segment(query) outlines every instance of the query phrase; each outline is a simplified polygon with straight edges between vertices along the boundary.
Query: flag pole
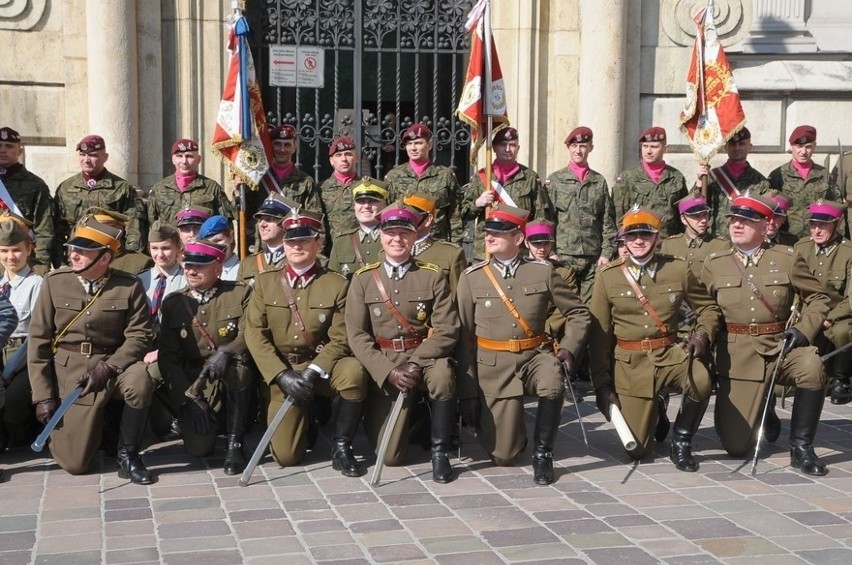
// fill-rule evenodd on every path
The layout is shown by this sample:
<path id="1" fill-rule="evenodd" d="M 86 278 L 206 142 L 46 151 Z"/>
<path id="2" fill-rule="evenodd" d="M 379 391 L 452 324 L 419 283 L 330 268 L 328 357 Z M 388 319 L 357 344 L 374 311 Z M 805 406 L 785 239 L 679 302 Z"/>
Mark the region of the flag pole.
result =
<path id="1" fill-rule="evenodd" d="M 247 187 L 244 182 L 238 182 L 237 187 L 239 203 L 238 220 L 238 231 L 239 255 L 240 261 L 248 256 L 247 234 L 247 226 L 246 193 Z M 240 87 L 244 96 L 243 101 L 243 108 L 241 108 L 241 123 L 243 128 L 250 127 L 250 103 L 248 96 L 247 88 L 242 85 Z M 232 0 L 231 4 L 235 18 L 242 18 L 242 12 L 245 8 L 245 0 Z M 245 51 L 248 47 L 248 42 L 241 37 L 240 40 L 240 50 L 241 68 L 245 69 L 246 56 Z M 248 128 L 249 138 L 252 132 Z M 243 139 L 248 138 L 243 132 Z M 244 73 L 242 76 L 245 79 Z"/>
<path id="2" fill-rule="evenodd" d="M 708 0 L 708 3 L 704 17 L 698 25 L 697 46 L 698 58 L 698 77 L 699 81 L 698 96 L 698 102 L 700 105 L 700 116 L 699 121 L 706 119 L 706 101 L 704 63 L 705 57 L 705 23 L 707 17 L 713 18 L 713 0 Z M 699 183 L 702 196 L 706 199 L 708 198 L 708 174 L 702 174 L 699 179 Z M 704 165 L 709 165 L 709 160 L 701 158 L 699 158 L 699 164 Z"/>
<path id="3" fill-rule="evenodd" d="M 485 145 L 486 149 L 485 156 L 486 189 L 493 192 L 493 153 L 492 149 L 493 125 L 493 110 L 490 97 L 492 86 L 492 50 L 491 21 L 490 0 L 485 4 L 485 12 L 483 15 L 483 24 L 484 56 L 485 64 L 482 96 L 483 98 L 483 105 L 487 118 L 487 122 L 485 136 Z M 486 208 L 486 219 L 491 207 L 491 203 Z M 486 259 L 490 259 L 490 254 L 486 252 Z"/>

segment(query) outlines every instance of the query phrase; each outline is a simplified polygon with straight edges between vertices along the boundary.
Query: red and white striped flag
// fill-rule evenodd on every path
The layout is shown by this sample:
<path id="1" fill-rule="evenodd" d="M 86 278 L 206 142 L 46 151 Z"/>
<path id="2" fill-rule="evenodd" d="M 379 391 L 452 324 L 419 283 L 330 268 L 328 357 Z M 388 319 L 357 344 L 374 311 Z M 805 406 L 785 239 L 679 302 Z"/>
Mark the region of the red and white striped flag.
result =
<path id="1" fill-rule="evenodd" d="M 724 146 L 730 137 L 745 125 L 745 116 L 730 64 L 719 41 L 713 20 L 714 6 L 710 0 L 707 7 L 699 12 L 695 18 L 698 28 L 687 78 L 686 94 L 687 100 L 680 116 L 681 127 L 693 151 L 702 163 L 706 163 Z"/>

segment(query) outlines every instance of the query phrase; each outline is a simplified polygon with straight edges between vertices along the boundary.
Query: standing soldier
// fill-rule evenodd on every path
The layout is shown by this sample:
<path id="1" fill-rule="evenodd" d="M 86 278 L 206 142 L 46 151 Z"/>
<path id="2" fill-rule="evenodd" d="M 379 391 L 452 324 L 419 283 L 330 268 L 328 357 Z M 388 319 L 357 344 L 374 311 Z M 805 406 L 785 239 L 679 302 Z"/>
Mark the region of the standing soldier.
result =
<path id="1" fill-rule="evenodd" d="M 249 288 L 241 283 L 220 280 L 225 253 L 223 248 L 208 240 L 200 239 L 187 244 L 183 257 L 184 272 L 188 286 L 181 291 L 170 295 L 163 301 L 158 354 L 158 365 L 174 406 L 182 406 L 178 421 L 187 453 L 195 457 L 204 457 L 213 452 L 218 434 L 218 421 L 224 412 L 227 445 L 223 467 L 226 475 L 240 474 L 245 467 L 244 438 L 252 375 L 246 363 L 246 347 L 243 315 L 249 299 Z M 194 399 L 187 391 L 197 378 L 201 384 Z"/>
<path id="2" fill-rule="evenodd" d="M 725 239 L 712 235 L 709 230 L 711 209 L 703 196 L 699 194 L 693 194 L 677 202 L 680 220 L 684 227 L 684 233 L 670 236 L 664 239 L 660 249 L 661 253 L 684 259 L 692 273 L 696 277 L 700 277 L 704 261 L 710 254 L 725 251 L 730 247 L 730 243 Z"/>
<path id="3" fill-rule="evenodd" d="M 766 238 L 769 243 L 774 244 L 792 247 L 798 242 L 799 238 L 785 229 L 788 225 L 788 213 L 791 203 L 787 197 L 775 191 L 770 191 L 764 195 L 769 203 L 774 205 L 772 218 L 767 222 L 767 233 Z"/>
<path id="4" fill-rule="evenodd" d="M 768 177 L 770 187 L 790 199 L 790 208 L 787 219 L 789 223 L 788 230 L 797 239 L 808 236 L 807 205 L 820 200 L 840 201 L 840 194 L 838 188 L 829 182 L 829 174 L 825 167 L 816 164 L 812 158 L 816 148 L 817 128 L 807 125 L 800 125 L 794 129 L 789 138 L 792 159 L 771 172 Z"/>
<path id="5" fill-rule="evenodd" d="M 733 201 L 730 213 L 730 236 L 733 246 L 732 250 L 706 258 L 702 274 L 702 281 L 721 309 L 725 322 L 722 334 L 716 344 L 716 367 L 718 374 L 715 426 L 723 447 L 731 456 L 744 456 L 753 448 L 769 379 L 779 355 L 785 355 L 775 384 L 796 386 L 790 429 L 791 466 L 809 475 L 824 475 L 828 470 L 814 453 L 813 443 L 825 396 L 821 362 L 815 347 L 808 347 L 818 336 L 829 311 L 829 298 L 809 269 L 805 259 L 791 248 L 767 243 L 765 239 L 767 221 L 773 214 L 772 204 L 759 197 L 741 196 Z M 787 328 L 796 294 L 802 299 L 800 320 Z"/>
<path id="6" fill-rule="evenodd" d="M 379 213 L 385 206 L 388 195 L 387 184 L 365 176 L 353 185 L 351 191 L 353 199 L 354 214 L 357 224 L 357 228 L 343 232 L 334 236 L 328 266 L 329 270 L 340 273 L 348 279 L 359 269 L 378 260 L 381 249 L 379 222 Z"/>
<path id="7" fill-rule="evenodd" d="M 353 199 L 352 190 L 355 186 L 355 181 L 358 169 L 358 158 L 354 141 L 349 136 L 339 136 L 332 140 L 329 150 L 329 161 L 333 170 L 331 176 L 320 184 L 319 196 L 326 221 L 326 255 L 330 252 L 332 241 L 336 236 L 354 231 L 358 227 L 353 211 Z"/>
<path id="8" fill-rule="evenodd" d="M 612 190 L 612 195 L 617 219 L 621 218 L 636 205 L 649 209 L 661 217 L 660 238 L 683 231 L 678 221 L 677 202 L 688 195 L 685 179 L 681 172 L 665 163 L 664 157 L 667 148 L 665 128 L 654 126 L 646 129 L 639 139 L 642 162 L 639 166 L 626 170 L 619 175 Z"/>
<path id="9" fill-rule="evenodd" d="M 87 217 L 79 224 L 68 242 L 70 267 L 51 272 L 45 279 L 32 315 L 28 346 L 28 366 L 37 420 L 46 424 L 60 403 L 76 387 L 83 388 L 80 397 L 65 414 L 61 425 L 51 433 L 50 453 L 61 467 L 71 474 L 83 474 L 91 468 L 102 434 L 104 407 L 114 397 L 124 400 L 118 442 L 118 476 L 137 484 L 149 485 L 155 481 L 139 455 L 153 390 L 143 358 L 151 346 L 152 329 L 144 289 L 136 276 L 110 269 L 110 262 L 119 249 L 120 231 Z"/>
<path id="10" fill-rule="evenodd" d="M 128 217 L 125 239 L 127 249 L 131 251 L 144 251 L 144 240 L 142 232 L 146 218 L 144 211 L 144 202 L 138 197 L 136 188 L 124 179 L 107 170 L 105 166 L 109 155 L 106 151 L 104 138 L 97 135 L 88 135 L 79 142 L 76 147 L 82 172 L 63 181 L 57 189 L 54 199 L 54 212 L 56 232 L 54 245 L 56 262 L 61 264 L 63 253 L 62 246 L 86 210 L 93 206 L 98 206 L 119 212 Z"/>
<path id="11" fill-rule="evenodd" d="M 54 234 L 53 207 L 49 189 L 43 180 L 28 170 L 20 161 L 23 151 L 20 134 L 10 127 L 1 127 L 0 132 L 0 183 L 5 186 L 9 196 L 13 202 L 3 202 L 0 207 L 14 211 L 15 206 L 24 218 L 32 224 L 35 235 L 35 260 L 42 265 L 51 265 L 51 252 Z"/>
<path id="12" fill-rule="evenodd" d="M 413 259 L 411 253 L 421 215 L 406 205 L 393 204 L 382 211 L 380 218 L 381 238 L 384 255 L 383 261 L 366 266 L 353 275 L 347 298 L 346 325 L 349 343 L 354 354 L 372 376 L 365 418 L 365 429 L 368 439 L 375 449 L 386 426 L 392 426 L 393 431 L 384 461 L 387 466 L 401 465 L 405 459 L 408 423 L 416 389 L 425 384 L 431 401 L 431 440 L 433 481 L 446 484 L 454 479 L 448 455 L 456 408 L 456 384 L 451 359 L 458 336 L 459 324 L 446 277 L 439 267 Z M 389 421 L 394 394 L 407 394 L 397 422 Z"/>
<path id="13" fill-rule="evenodd" d="M 700 467 L 693 457 L 692 442 L 708 404 L 711 390 L 711 378 L 701 359 L 713 341 L 720 321 L 719 310 L 684 260 L 656 253 L 661 220 L 654 212 L 636 207 L 623 217 L 622 226 L 629 258 L 614 261 L 599 273 L 590 305 L 592 321 L 589 349 L 593 382 L 599 411 L 610 421 L 611 404 L 619 407 L 638 444 L 628 455 L 638 461 L 651 453 L 653 433 L 662 411 L 657 395 L 667 386 L 683 391 L 683 402 L 674 426 L 669 457 L 679 471 L 694 472 Z M 696 312 L 695 328 L 683 349 L 679 344 L 678 335 L 681 307 L 685 301 Z"/>
<path id="14" fill-rule="evenodd" d="M 431 129 L 424 123 L 415 123 L 402 134 L 402 141 L 409 159 L 407 163 L 400 164 L 389 171 L 385 179 L 388 184 L 389 200 L 397 201 L 414 192 L 427 193 L 436 201 L 435 221 L 432 229 L 433 236 L 437 239 L 453 241 L 461 230 L 460 222 L 458 226 L 457 210 L 460 197 L 460 188 L 453 171 L 447 167 L 435 164 L 431 160 L 430 154 L 433 146 Z"/>
<path id="15" fill-rule="evenodd" d="M 535 396 L 537 400 L 532 461 L 535 484 L 547 485 L 555 481 L 552 454 L 561 419 L 564 393 L 561 362 L 570 375 L 585 343 L 590 313 L 549 262 L 527 260 L 521 252 L 524 237 L 523 230 L 529 212 L 515 207 L 498 205 L 488 213 L 485 223 L 485 250 L 491 258 L 467 268 L 459 282 L 458 297 L 461 331 L 457 352 L 460 407 L 464 423 L 477 428 L 477 436 L 494 464 L 501 466 L 513 465 L 516 457 L 525 447 L 527 438 L 524 416 L 524 395 Z M 545 332 L 545 325 L 552 302 L 565 318 L 565 333 L 557 347 Z"/>
<path id="16" fill-rule="evenodd" d="M 285 260 L 284 246 L 284 230 L 282 223 L 295 205 L 278 194 L 270 194 L 255 214 L 256 224 L 262 247 L 241 261 L 238 269 L 237 280 L 252 286 L 257 275 L 265 271 L 279 268 Z"/>
<path id="17" fill-rule="evenodd" d="M 710 217 L 708 228 L 710 235 L 724 238 L 728 237 L 728 222 L 727 213 L 730 208 L 730 202 L 739 195 L 744 193 L 761 194 L 770 189 L 766 177 L 748 163 L 748 156 L 752 149 L 751 134 L 748 128 L 744 127 L 731 136 L 725 146 L 728 159 L 722 166 L 711 169 L 709 165 L 699 164 L 698 169 L 699 178 L 706 176 L 708 184 L 706 191 L 707 202 L 710 210 Z"/>
<path id="18" fill-rule="evenodd" d="M 322 214 L 294 209 L 284 223 L 284 242 L 287 264 L 279 269 L 267 271 L 257 276 L 247 314 L 247 341 L 249 349 L 270 392 L 268 417 L 270 422 L 289 396 L 296 402 L 273 435 L 270 446 L 273 457 L 282 466 L 297 465 L 305 454 L 310 402 L 315 392 L 325 396 L 340 396 L 332 441 L 332 466 L 346 477 L 358 477 L 365 471 L 352 452 L 352 442 L 358 426 L 367 392 L 368 378 L 364 369 L 352 355 L 347 342 L 344 320 L 347 286 L 345 278 L 322 267 L 316 260 L 324 244 Z"/>
<path id="19" fill-rule="evenodd" d="M 814 276 L 821 282 L 824 292 L 829 296 L 831 309 L 823 325 L 823 336 L 816 344 L 824 354 L 849 344 L 852 334 L 852 309 L 846 297 L 849 277 L 852 266 L 852 244 L 842 236 L 840 225 L 846 209 L 842 205 L 832 202 L 817 202 L 809 206 L 809 229 L 812 236 L 800 240 L 794 248 L 805 260 Z M 833 374 L 833 383 L 831 391 L 831 404 L 845 404 L 852 400 L 850 393 L 850 376 L 852 376 L 852 357 L 848 354 L 839 354 L 832 358 L 826 369 Z"/>
<path id="20" fill-rule="evenodd" d="M 150 226 L 159 219 L 162 223 L 174 224 L 176 215 L 185 208 L 192 205 L 205 207 L 210 210 L 210 214 L 220 214 L 230 219 L 234 219 L 234 210 L 221 186 L 215 181 L 199 173 L 201 158 L 198 143 L 190 139 L 178 139 L 171 147 L 172 162 L 175 168 L 175 173 L 158 181 L 151 189 L 148 199 L 148 221 Z"/>
<path id="21" fill-rule="evenodd" d="M 555 221 L 556 215 L 551 199 L 536 172 L 518 162 L 519 138 L 517 130 L 510 126 L 495 133 L 492 142 L 495 157 L 492 167 L 492 186 L 486 188 L 486 171 L 482 168 L 472 177 L 466 194 L 461 206 L 461 215 L 464 222 L 477 221 L 478 227 L 474 237 L 474 257 L 478 260 L 484 258 L 484 247 L 482 225 L 485 219 L 486 209 L 494 203 L 500 203 L 529 210 L 532 218 Z"/>
<path id="22" fill-rule="evenodd" d="M 603 176 L 589 167 L 588 158 L 594 147 L 592 129 L 582 126 L 571 131 L 565 141 L 569 155 L 568 165 L 549 176 L 546 184 L 557 213 L 557 232 L 556 255 L 575 271 L 578 280 L 580 297 L 585 303 L 590 299 L 597 269 L 606 265 L 615 252 L 616 217 L 613 202 L 607 183 Z"/>

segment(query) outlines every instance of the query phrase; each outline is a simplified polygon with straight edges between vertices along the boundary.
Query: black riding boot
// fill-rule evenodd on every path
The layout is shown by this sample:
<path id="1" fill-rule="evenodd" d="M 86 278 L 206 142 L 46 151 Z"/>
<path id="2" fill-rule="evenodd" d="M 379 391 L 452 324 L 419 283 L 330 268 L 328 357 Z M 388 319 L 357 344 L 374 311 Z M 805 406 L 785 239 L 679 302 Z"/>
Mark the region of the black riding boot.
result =
<path id="1" fill-rule="evenodd" d="M 534 451 L 532 457 L 532 462 L 535 484 L 546 485 L 553 483 L 555 479 L 552 457 L 552 453 L 561 420 L 563 405 L 563 396 L 556 398 L 539 398 L 536 416 L 534 435 Z"/>
<path id="2" fill-rule="evenodd" d="M 450 441 L 456 413 L 456 399 L 449 400 L 431 400 L 431 440 L 433 481 L 440 483 L 449 483 L 454 479 L 452 467 L 449 460 Z"/>
<path id="3" fill-rule="evenodd" d="M 776 404 L 776 397 L 773 390 L 773 394 L 770 395 L 770 402 L 764 426 L 764 437 L 768 442 L 773 443 L 777 440 L 780 435 L 781 429 L 781 422 L 775 410 Z"/>
<path id="4" fill-rule="evenodd" d="M 671 453 L 670 458 L 678 470 L 689 472 L 698 471 L 699 465 L 694 459 L 692 451 L 692 440 L 700 425 L 701 420 L 709 403 L 709 399 L 698 401 L 692 399 L 684 394 L 680 412 L 674 424 L 673 435 L 671 442 Z"/>
<path id="5" fill-rule="evenodd" d="M 670 421 L 667 415 L 667 408 L 669 404 L 669 393 L 664 390 L 660 390 L 657 394 L 656 399 L 658 411 L 658 421 L 655 430 L 654 436 L 656 441 L 660 443 L 664 441 L 668 434 L 670 429 Z"/>
<path id="6" fill-rule="evenodd" d="M 342 475 L 348 477 L 358 477 L 364 474 L 365 469 L 355 457 L 352 450 L 352 442 L 360 420 L 363 405 L 363 401 L 354 402 L 346 400 L 341 397 L 338 401 L 337 413 L 334 428 L 334 434 L 332 440 L 332 465 L 334 470 L 341 471 Z"/>
<path id="7" fill-rule="evenodd" d="M 243 446 L 245 430 L 246 415 L 250 400 L 250 388 L 240 388 L 238 389 L 228 389 L 227 393 L 226 414 L 226 423 L 227 445 L 223 467 L 225 474 L 230 475 L 236 475 L 242 473 L 246 465 L 245 454 Z"/>
<path id="8" fill-rule="evenodd" d="M 832 360 L 834 379 L 831 392 L 831 403 L 837 405 L 841 405 L 849 403 L 852 398 L 852 391 L 850 391 L 850 376 L 852 376 L 852 356 L 847 352 L 836 355 Z"/>
<path id="9" fill-rule="evenodd" d="M 809 390 L 797 388 L 795 393 L 791 421 L 790 450 L 792 467 L 800 469 L 805 474 L 809 475 L 822 476 L 828 473 L 826 466 L 820 461 L 813 449 L 813 444 L 825 397 L 824 389 Z"/>
<path id="10" fill-rule="evenodd" d="M 121 415 L 117 456 L 117 461 L 119 465 L 118 476 L 124 479 L 130 479 L 132 483 L 144 485 L 153 484 L 154 476 L 145 466 L 139 454 L 139 450 L 147 421 L 148 408 L 135 408 L 125 405 Z"/>

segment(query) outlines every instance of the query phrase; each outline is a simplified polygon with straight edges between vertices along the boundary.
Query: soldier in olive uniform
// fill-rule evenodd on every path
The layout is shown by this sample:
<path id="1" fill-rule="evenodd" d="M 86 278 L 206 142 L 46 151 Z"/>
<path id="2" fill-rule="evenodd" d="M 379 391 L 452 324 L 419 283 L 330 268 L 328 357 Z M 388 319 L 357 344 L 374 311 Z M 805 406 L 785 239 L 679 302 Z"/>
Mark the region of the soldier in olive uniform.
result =
<path id="1" fill-rule="evenodd" d="M 322 267 L 317 260 L 324 243 L 322 214 L 294 209 L 284 223 L 284 243 L 287 265 L 258 275 L 247 313 L 247 340 L 250 351 L 270 392 L 268 419 L 272 420 L 288 396 L 295 402 L 273 436 L 270 446 L 273 457 L 282 466 L 294 466 L 301 460 L 307 448 L 306 435 L 309 417 L 308 407 L 315 392 L 324 396 L 339 396 L 332 440 L 332 466 L 346 477 L 358 477 L 365 471 L 352 452 L 352 442 L 360 420 L 369 378 L 360 363 L 353 357 L 346 339 L 344 312 L 346 305 L 347 282 L 345 278 Z"/>
<path id="2" fill-rule="evenodd" d="M 97 449 L 101 442 L 104 407 L 114 397 L 124 400 L 119 432 L 118 453 L 118 476 L 139 484 L 150 484 L 155 480 L 139 456 L 153 389 L 142 358 L 151 347 L 152 330 L 144 288 L 135 276 L 110 269 L 110 262 L 119 249 L 120 231 L 89 218 L 79 223 L 68 243 L 70 267 L 51 272 L 45 279 L 33 312 L 29 330 L 28 365 L 37 419 L 46 424 L 63 399 L 76 387 L 83 387 L 80 397 L 64 415 L 62 422 L 51 434 L 50 451 L 56 462 L 70 474 L 82 474 L 91 469 Z"/>
<path id="3" fill-rule="evenodd" d="M 435 201 L 429 195 L 421 193 L 413 193 L 403 198 L 403 204 L 411 207 L 420 212 L 421 218 L 420 222 L 417 226 L 417 238 L 412 249 L 412 256 L 421 262 L 438 265 L 448 278 L 452 300 L 455 299 L 458 281 L 462 273 L 467 266 L 467 262 L 464 252 L 461 247 L 453 243 L 434 239 L 431 233 L 436 211 Z"/>
<path id="4" fill-rule="evenodd" d="M 142 231 L 145 227 L 146 217 L 144 203 L 137 194 L 137 190 L 129 182 L 104 168 L 108 158 L 103 137 L 96 135 L 90 135 L 83 138 L 76 147 L 82 172 L 63 181 L 57 189 L 54 198 L 55 237 L 54 250 L 55 262 L 60 262 L 63 255 L 62 246 L 86 210 L 93 206 L 98 206 L 119 212 L 128 217 L 126 232 L 126 248 L 131 251 L 144 251 L 145 245 Z"/>
<path id="5" fill-rule="evenodd" d="M 765 243 L 766 223 L 773 214 L 772 204 L 759 197 L 739 196 L 731 205 L 730 237 L 734 247 L 729 251 L 708 257 L 705 261 L 701 279 L 723 313 L 725 324 L 716 346 L 716 367 L 718 374 L 715 426 L 725 450 L 732 456 L 745 456 L 753 447 L 769 378 L 784 344 L 786 353 L 778 374 L 777 384 L 796 386 L 790 430 L 791 465 L 810 475 L 824 475 L 828 470 L 814 453 L 813 443 L 825 396 L 822 365 L 816 347 L 808 346 L 818 337 L 829 310 L 829 299 L 818 280 L 813 276 L 804 258 L 791 248 Z M 796 293 L 802 298 L 800 320 L 785 330 Z"/>
<path id="6" fill-rule="evenodd" d="M 212 212 L 209 208 L 189 205 L 183 208 L 175 215 L 175 224 L 179 232 L 182 244 L 184 245 L 193 239 L 197 238 L 201 225 L 212 216 Z"/>
<path id="7" fill-rule="evenodd" d="M 574 363 L 585 344 L 589 323 L 589 311 L 549 262 L 528 260 L 521 252 L 524 237 L 523 230 L 529 212 L 510 206 L 498 205 L 488 213 L 485 223 L 485 247 L 490 259 L 470 266 L 459 280 L 458 301 L 461 329 L 457 352 L 460 407 L 464 423 L 477 427 L 477 436 L 494 464 L 501 466 L 513 465 L 528 440 L 524 420 L 524 395 L 537 397 L 532 460 L 535 483 L 545 485 L 555 481 L 552 454 L 562 415 L 564 389 L 561 362 L 569 375 L 574 369 Z M 557 346 L 544 331 L 551 302 L 566 319 L 564 336 Z"/>
<path id="8" fill-rule="evenodd" d="M 354 198 L 351 190 L 357 186 L 358 157 L 354 141 L 349 136 L 339 136 L 332 140 L 329 150 L 329 161 L 333 170 L 332 175 L 321 183 L 319 189 L 319 196 L 326 223 L 326 242 L 325 253 L 329 255 L 334 238 L 342 234 L 351 233 L 357 229 L 358 224 L 353 211 Z"/>
<path id="9" fill-rule="evenodd" d="M 800 240 L 794 248 L 805 260 L 814 276 L 821 282 L 825 293 L 829 296 L 831 309 L 823 325 L 823 335 L 816 344 L 824 354 L 844 346 L 849 343 L 852 336 L 852 309 L 846 297 L 848 282 L 852 265 L 852 243 L 843 237 L 840 228 L 845 211 L 845 207 L 833 202 L 816 202 L 809 207 L 809 228 L 811 236 Z M 850 392 L 850 377 L 852 377 L 852 357 L 848 354 L 838 354 L 832 358 L 826 369 L 833 375 L 833 383 L 831 393 L 831 404 L 845 404 L 852 400 Z"/>
<path id="10" fill-rule="evenodd" d="M 284 246 L 284 229 L 282 223 L 296 204 L 277 194 L 270 194 L 255 215 L 257 230 L 263 248 L 243 259 L 240 263 L 237 274 L 237 280 L 252 286 L 256 277 L 259 273 L 278 268 L 283 264 L 285 259 Z"/>
<path id="11" fill-rule="evenodd" d="M 665 129 L 655 126 L 645 130 L 639 139 L 642 162 L 639 166 L 624 171 L 617 178 L 612 190 L 612 196 L 615 208 L 616 217 L 620 218 L 636 205 L 650 209 L 662 218 L 660 237 L 664 237 L 684 231 L 679 223 L 676 202 L 688 195 L 685 178 L 681 172 L 665 163 L 664 157 L 667 146 Z"/>
<path id="12" fill-rule="evenodd" d="M 126 238 L 122 237 L 121 242 L 122 244 L 117 255 L 114 258 L 111 264 L 111 268 L 124 271 L 133 274 L 139 274 L 153 266 L 154 262 L 150 256 L 139 252 L 127 250 L 124 244 Z M 127 223 L 129 220 L 128 216 L 114 211 L 96 206 L 90 208 L 84 212 L 87 216 L 91 216 L 97 221 L 104 224 L 109 225 L 119 230 L 124 234 Z"/>
<path id="13" fill-rule="evenodd" d="M 659 216 L 649 210 L 636 207 L 621 220 L 629 258 L 614 261 L 599 273 L 590 305 L 592 322 L 589 345 L 592 375 L 598 408 L 609 421 L 612 404 L 618 406 L 637 441 L 637 448 L 627 453 L 634 459 L 642 459 L 650 453 L 660 408 L 657 395 L 663 388 L 672 387 L 683 392 L 683 402 L 674 426 L 670 457 L 678 470 L 695 473 L 699 467 L 692 453 L 692 442 L 708 404 L 712 381 L 701 359 L 714 339 L 720 322 L 720 311 L 684 260 L 655 252 L 661 224 Z M 695 311 L 695 327 L 684 348 L 680 346 L 677 333 L 684 301 Z"/>
<path id="14" fill-rule="evenodd" d="M 461 220 L 458 216 L 460 189 L 454 173 L 450 168 L 432 163 L 430 155 L 432 148 L 432 132 L 425 123 L 415 123 L 402 134 L 402 141 L 408 156 L 408 162 L 398 165 L 389 171 L 385 179 L 388 184 L 389 200 L 398 201 L 407 195 L 417 192 L 429 194 L 436 201 L 436 211 L 432 234 L 437 239 L 454 242 L 460 238 L 461 230 Z"/>
<path id="15" fill-rule="evenodd" d="M 346 325 L 349 342 L 353 352 L 372 377 L 365 417 L 365 428 L 368 439 L 375 449 L 386 425 L 394 426 L 383 464 L 390 466 L 401 465 L 405 459 L 408 423 L 415 389 L 426 386 L 431 402 L 431 440 L 433 481 L 440 483 L 450 482 L 454 477 L 448 454 L 456 409 L 456 385 L 451 358 L 458 336 L 459 325 L 455 306 L 451 300 L 447 279 L 439 267 L 414 259 L 411 254 L 420 217 L 416 210 L 401 204 L 392 204 L 381 212 L 380 223 L 384 260 L 361 268 L 352 278 L 347 298 Z M 397 422 L 388 422 L 392 404 L 397 394 L 405 394 L 403 407 Z"/>
<path id="16" fill-rule="evenodd" d="M 751 134 L 748 128 L 744 127 L 731 136 L 725 146 L 728 159 L 722 166 L 713 168 L 705 164 L 698 164 L 698 178 L 706 177 L 708 184 L 705 193 L 710 212 L 708 231 L 711 236 L 728 238 L 728 222 L 727 213 L 730 208 L 730 203 L 735 197 L 745 193 L 761 194 L 769 190 L 769 184 L 764 175 L 752 167 L 747 160 L 752 149 Z M 701 189 L 696 184 L 696 189 Z"/>
<path id="17" fill-rule="evenodd" d="M 341 274 L 348 279 L 359 269 L 378 260 L 381 249 L 381 243 L 379 237 L 379 213 L 385 207 L 388 195 L 387 184 L 367 176 L 355 182 L 351 189 L 353 200 L 354 215 L 358 228 L 342 232 L 334 236 L 328 263 L 328 269 Z"/>
<path id="18" fill-rule="evenodd" d="M 730 242 L 720 237 L 712 235 L 709 230 L 711 209 L 704 197 L 699 194 L 693 194 L 677 202 L 680 220 L 685 229 L 684 233 L 667 237 L 662 242 L 660 249 L 661 253 L 684 259 L 694 276 L 700 277 L 704 261 L 708 255 L 724 251 L 730 248 Z"/>
<path id="19" fill-rule="evenodd" d="M 173 225 L 178 212 L 191 205 L 201 206 L 210 210 L 210 215 L 219 214 L 230 219 L 234 219 L 234 210 L 223 189 L 217 182 L 199 173 L 201 158 L 198 143 L 190 139 L 178 139 L 171 147 L 171 158 L 175 169 L 175 173 L 160 180 L 151 188 L 147 205 L 149 225 L 153 225 L 156 220 Z"/>
<path id="20" fill-rule="evenodd" d="M 614 204 L 606 181 L 600 173 L 590 169 L 588 161 L 589 154 L 593 149 L 593 131 L 587 127 L 581 126 L 571 131 L 565 141 L 569 155 L 568 165 L 549 176 L 547 182 L 548 191 L 557 211 L 557 234 L 556 255 L 575 271 L 579 284 L 579 295 L 585 303 L 590 299 L 597 270 L 608 263 L 615 251 L 614 242 L 617 229 Z"/>
<path id="21" fill-rule="evenodd" d="M 774 205 L 774 214 L 767 223 L 767 232 L 766 239 L 769 243 L 774 244 L 791 247 L 797 243 L 800 238 L 788 232 L 788 214 L 791 204 L 790 199 L 774 190 L 770 190 L 768 193 L 764 194 L 768 202 Z"/>
<path id="22" fill-rule="evenodd" d="M 840 193 L 836 185 L 829 183 L 829 173 L 824 167 L 815 163 L 812 158 L 816 148 L 817 129 L 808 125 L 800 125 L 794 129 L 789 138 L 790 148 L 792 155 L 791 161 L 773 170 L 768 177 L 770 187 L 790 199 L 790 209 L 788 213 L 789 233 L 797 238 L 808 237 L 807 205 L 820 200 L 828 200 L 840 202 Z"/>
<path id="23" fill-rule="evenodd" d="M 204 457 L 213 452 L 218 433 L 217 421 L 224 416 L 227 445 L 223 467 L 226 475 L 240 474 L 245 467 L 244 441 L 246 416 L 249 404 L 252 375 L 246 363 L 247 346 L 245 341 L 243 313 L 248 304 L 250 289 L 241 283 L 220 280 L 225 253 L 223 248 L 208 240 L 200 239 L 187 244 L 183 256 L 184 272 L 188 287 L 165 298 L 162 305 L 159 343 L 158 366 L 169 391 L 173 406 L 182 406 L 178 420 L 187 452 L 194 457 Z M 188 397 L 187 391 L 197 378 L 201 384 L 197 389 L 198 397 Z"/>
<path id="24" fill-rule="evenodd" d="M 464 222 L 477 221 L 477 230 L 474 236 L 474 251 L 473 258 L 480 260 L 484 258 L 484 233 L 482 228 L 487 208 L 496 202 L 529 210 L 532 218 L 556 221 L 556 213 L 551 198 L 536 172 L 518 162 L 519 138 L 517 130 L 511 127 L 507 127 L 495 133 L 492 142 L 495 157 L 492 167 L 491 187 L 486 188 L 487 176 L 485 169 L 481 169 L 473 175 L 461 205 L 460 213 Z"/>
<path id="25" fill-rule="evenodd" d="M 21 215 L 32 223 L 35 236 L 35 258 L 41 265 L 50 265 L 54 233 L 53 206 L 49 188 L 43 180 L 28 170 L 20 161 L 23 151 L 20 134 L 12 128 L 2 127 L 0 131 L 0 181 L 5 187 L 14 203 L 6 203 L 5 207 L 14 211 L 16 207 Z"/>

